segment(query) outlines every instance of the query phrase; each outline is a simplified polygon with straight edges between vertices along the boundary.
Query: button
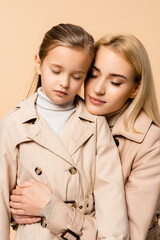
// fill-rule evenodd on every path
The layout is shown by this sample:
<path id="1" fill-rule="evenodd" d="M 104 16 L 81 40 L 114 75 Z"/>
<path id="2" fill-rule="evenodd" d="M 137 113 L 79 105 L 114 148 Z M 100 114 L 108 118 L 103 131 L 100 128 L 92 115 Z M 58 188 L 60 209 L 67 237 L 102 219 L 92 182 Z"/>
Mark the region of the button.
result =
<path id="1" fill-rule="evenodd" d="M 41 175 L 42 173 L 42 169 L 38 167 L 37 168 L 36 166 L 35 171 L 37 175 Z"/>
<path id="2" fill-rule="evenodd" d="M 69 170 L 70 173 L 72 174 L 76 174 L 77 173 L 77 169 L 75 167 L 71 167 Z"/>
<path id="3" fill-rule="evenodd" d="M 79 206 L 79 209 L 83 209 L 83 206 Z"/>
<path id="4" fill-rule="evenodd" d="M 45 227 L 46 229 L 47 225 L 45 218 L 42 218 L 41 221 L 41 225 L 44 229 Z"/>
<path id="5" fill-rule="evenodd" d="M 115 138 L 114 139 L 115 143 L 118 148 L 119 145 L 119 140 Z"/>

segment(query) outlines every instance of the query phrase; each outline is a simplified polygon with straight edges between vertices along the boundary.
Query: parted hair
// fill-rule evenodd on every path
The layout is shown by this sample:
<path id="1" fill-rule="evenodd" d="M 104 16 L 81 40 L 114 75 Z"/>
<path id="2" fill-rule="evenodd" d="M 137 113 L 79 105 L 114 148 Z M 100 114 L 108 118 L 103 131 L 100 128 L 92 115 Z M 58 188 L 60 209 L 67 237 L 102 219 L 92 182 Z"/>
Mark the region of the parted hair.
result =
<path id="1" fill-rule="evenodd" d="M 135 72 L 135 80 L 138 85 L 138 90 L 137 94 L 134 99 L 129 99 L 129 103 L 125 111 L 125 115 L 124 122 L 125 126 L 128 131 L 136 132 L 136 129 L 134 127 L 134 123 L 142 108 L 150 119 L 158 126 L 160 126 L 160 117 L 156 97 L 152 72 L 150 61 L 146 50 L 143 44 L 135 36 L 128 34 L 110 34 L 106 35 L 96 42 L 95 47 L 95 52 L 97 52 L 100 47 L 103 46 L 109 47 L 109 48 L 118 53 L 128 61 L 128 62 L 133 68 Z"/>

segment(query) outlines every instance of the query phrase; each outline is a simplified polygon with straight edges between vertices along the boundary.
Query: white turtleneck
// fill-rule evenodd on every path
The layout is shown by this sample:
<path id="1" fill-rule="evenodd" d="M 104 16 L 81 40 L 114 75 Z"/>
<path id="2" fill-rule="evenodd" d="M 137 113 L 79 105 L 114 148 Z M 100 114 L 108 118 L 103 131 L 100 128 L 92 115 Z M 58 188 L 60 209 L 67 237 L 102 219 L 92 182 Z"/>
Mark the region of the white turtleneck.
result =
<path id="1" fill-rule="evenodd" d="M 74 98 L 69 101 L 65 103 L 60 104 L 54 102 L 42 92 L 42 88 L 41 87 L 37 89 L 38 95 L 38 97 L 36 103 L 36 109 L 39 115 L 43 117 L 50 126 L 55 132 L 58 136 L 60 135 L 63 129 L 69 118 L 75 111 Z"/>

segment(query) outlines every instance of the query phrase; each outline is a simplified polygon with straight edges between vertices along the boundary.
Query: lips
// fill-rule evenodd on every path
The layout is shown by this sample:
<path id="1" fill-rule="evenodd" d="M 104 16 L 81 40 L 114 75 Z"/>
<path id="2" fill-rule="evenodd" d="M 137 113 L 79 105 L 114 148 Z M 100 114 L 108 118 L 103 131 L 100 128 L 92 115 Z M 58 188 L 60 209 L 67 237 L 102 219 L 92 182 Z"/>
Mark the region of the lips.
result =
<path id="1" fill-rule="evenodd" d="M 105 101 L 104 101 L 98 98 L 92 97 L 94 96 L 89 96 L 89 98 L 90 102 L 94 105 L 103 105 L 103 104 L 107 102 Z"/>
<path id="2" fill-rule="evenodd" d="M 59 96 L 63 96 L 68 95 L 65 91 L 55 90 L 53 91 Z"/>

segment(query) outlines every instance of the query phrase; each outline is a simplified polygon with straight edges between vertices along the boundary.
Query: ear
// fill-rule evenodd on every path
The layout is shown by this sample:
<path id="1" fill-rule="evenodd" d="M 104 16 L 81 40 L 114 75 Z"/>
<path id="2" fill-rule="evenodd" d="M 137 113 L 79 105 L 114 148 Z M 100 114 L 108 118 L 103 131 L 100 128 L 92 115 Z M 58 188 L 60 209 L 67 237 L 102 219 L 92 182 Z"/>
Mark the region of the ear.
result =
<path id="1" fill-rule="evenodd" d="M 139 85 L 141 84 L 137 83 L 136 83 L 132 90 L 131 95 L 130 93 L 130 98 L 135 98 L 137 94 L 139 89 Z"/>
<path id="2" fill-rule="evenodd" d="M 39 74 L 40 76 L 41 72 L 41 60 L 38 54 L 36 55 L 35 56 L 35 65 L 37 74 Z"/>

